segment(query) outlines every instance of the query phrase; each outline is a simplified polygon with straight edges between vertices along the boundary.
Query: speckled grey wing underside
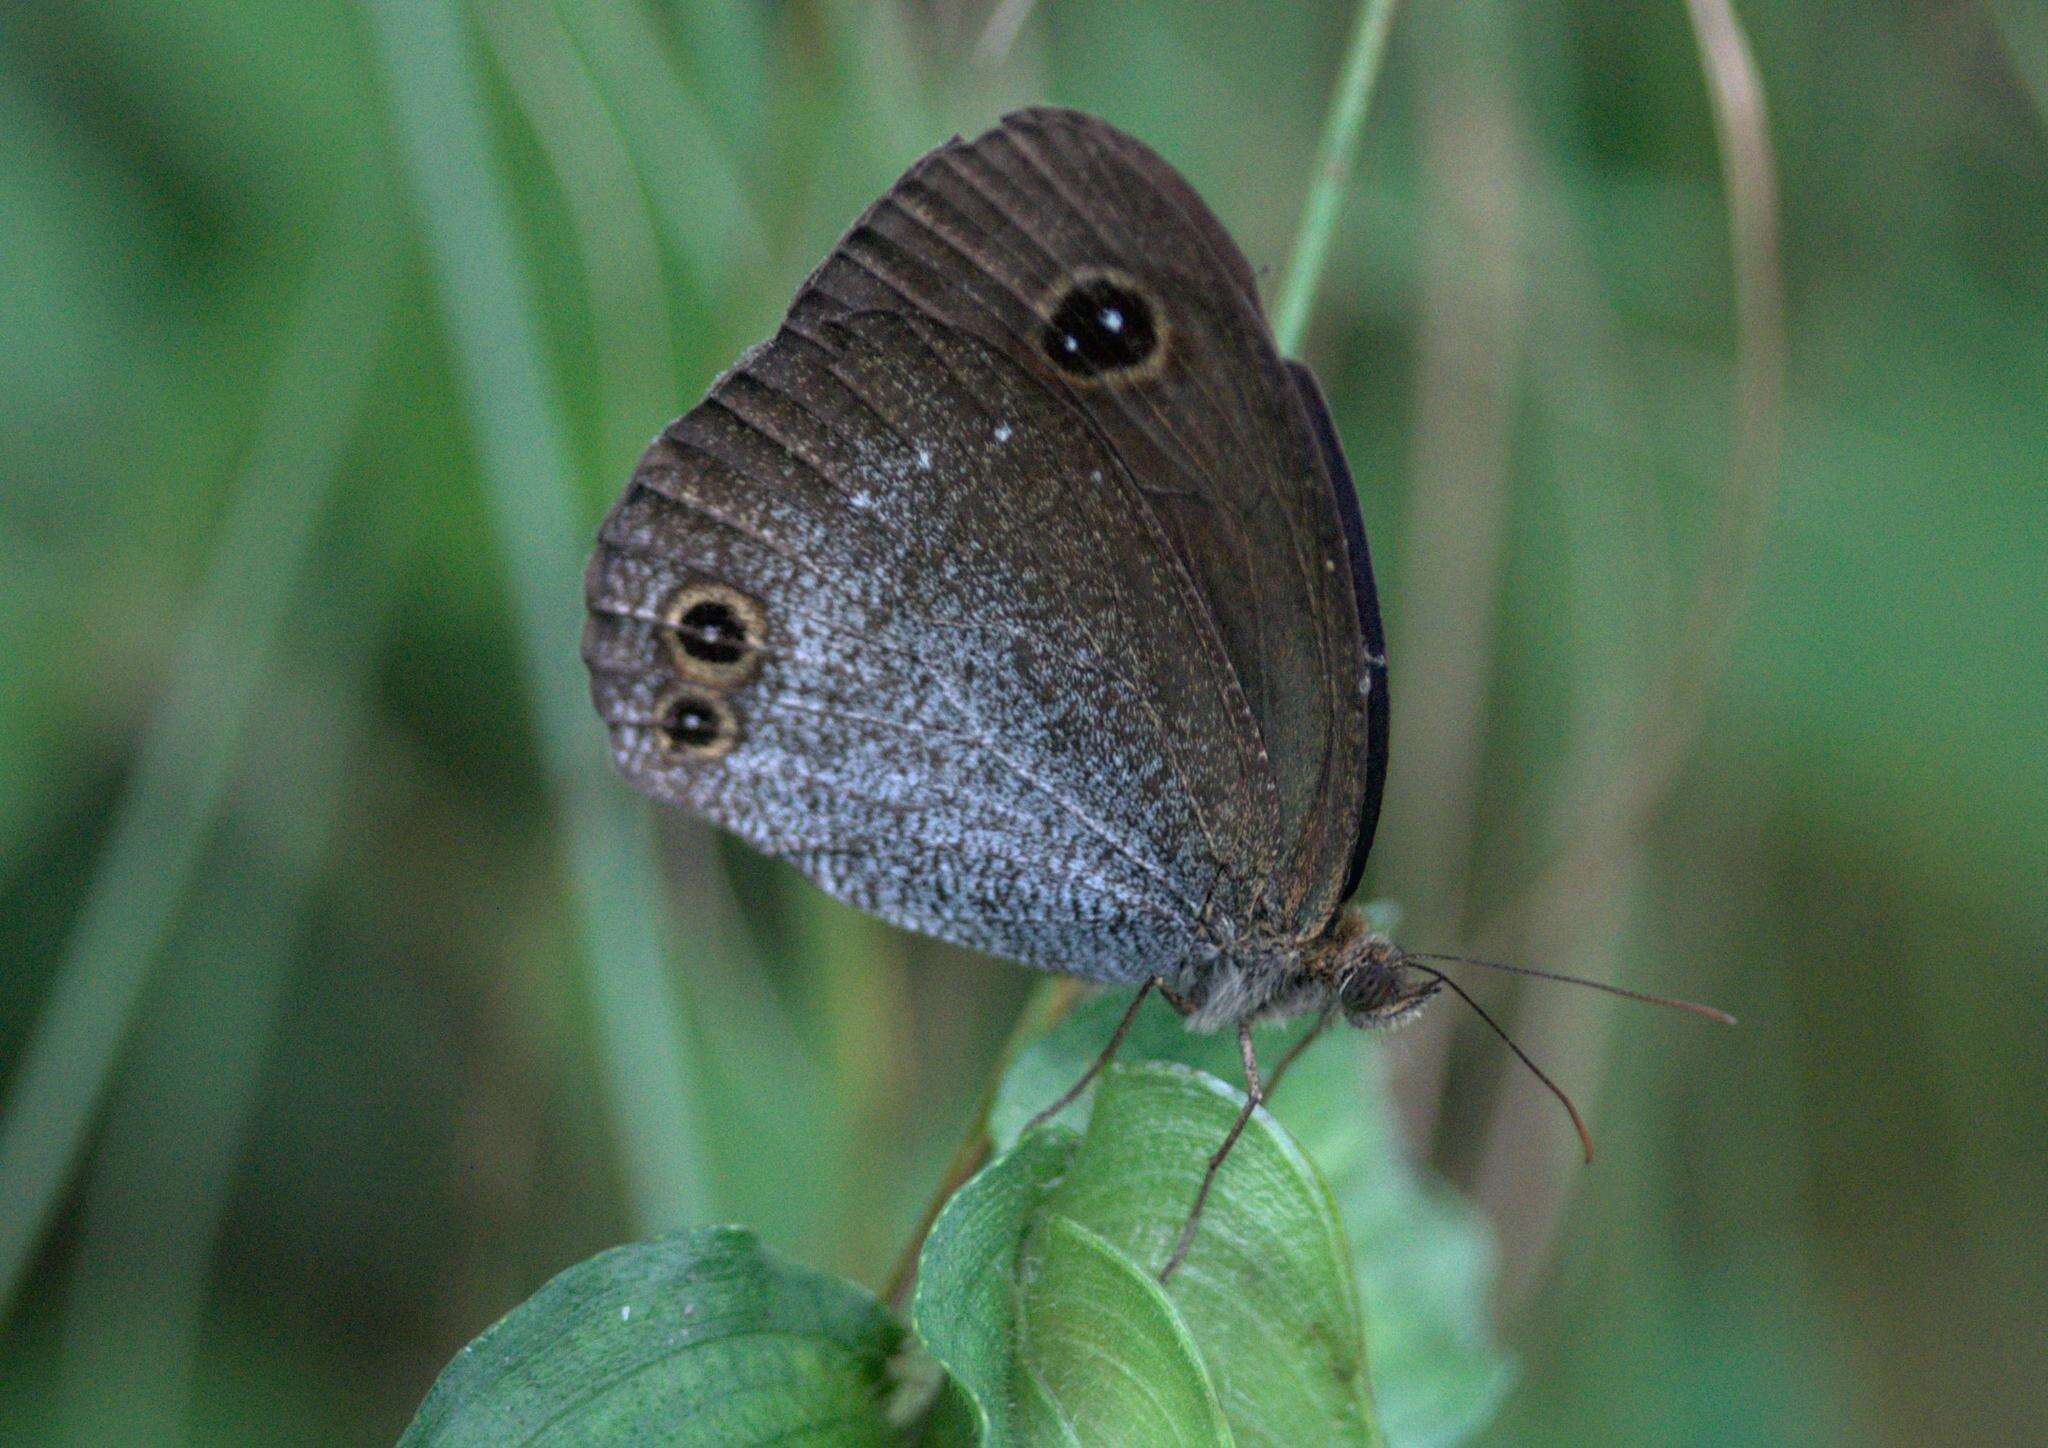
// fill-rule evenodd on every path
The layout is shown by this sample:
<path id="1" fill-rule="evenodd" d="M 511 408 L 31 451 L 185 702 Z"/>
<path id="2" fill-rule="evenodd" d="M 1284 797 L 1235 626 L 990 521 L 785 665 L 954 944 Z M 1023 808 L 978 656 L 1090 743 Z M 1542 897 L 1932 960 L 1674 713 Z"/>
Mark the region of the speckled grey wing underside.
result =
<path id="1" fill-rule="evenodd" d="M 1130 980 L 1198 957 L 1204 906 L 1233 906 L 1229 868 L 1269 848 L 1273 819 L 1256 804 L 1254 735 L 1203 611 L 1117 462 L 1070 405 L 985 344 L 924 316 L 808 303 L 651 447 L 605 527 L 590 572 L 586 656 L 622 768 L 639 787 L 704 814 L 793 863 L 830 892 L 895 922 L 964 944 L 1086 976 Z M 761 603 L 760 671 L 729 692 L 737 743 L 714 759 L 679 755 L 661 729 L 678 684 L 662 635 L 664 601 L 701 579 L 722 583 Z"/>
<path id="2" fill-rule="evenodd" d="M 921 160 L 854 226 L 813 284 L 850 304 L 927 309 L 984 338 L 1069 394 L 1133 478 L 1212 619 L 1253 718 L 1266 763 L 1259 789 L 1271 795 L 1280 826 L 1273 854 L 1246 866 L 1259 874 L 1249 915 L 1234 922 L 1242 935 L 1282 939 L 1319 933 L 1347 893 L 1367 790 L 1369 686 L 1373 683 L 1344 535 L 1311 412 L 1321 401 L 1297 387 L 1277 354 L 1248 262 L 1194 190 L 1151 149 L 1094 117 L 1044 107 L 1015 113 L 978 139 L 942 147 Z M 1046 364 L 1039 348 L 1048 311 L 1075 277 L 1109 273 L 1129 278 L 1161 302 L 1167 341 L 1160 364 L 1108 384 L 1072 385 Z"/>
<path id="3" fill-rule="evenodd" d="M 605 525 L 589 572 L 586 656 L 620 764 L 638 787 L 706 815 L 799 867 L 830 892 L 907 927 L 1048 967 L 1116 981 L 1199 966 L 1219 948 L 1315 934 L 1339 903 L 1364 791 L 1366 668 L 1341 532 L 1304 399 L 1275 357 L 1244 260 L 1185 184 L 1145 148 L 1088 117 L 1038 110 L 928 155 L 861 219 L 800 292 L 782 329 L 653 444 Z M 1046 320 L 1079 278 L 1108 275 L 1156 302 L 1164 344 L 1146 367 L 1078 381 L 1047 360 Z M 746 659 L 709 689 L 675 664 L 678 603 L 722 588 L 749 619 Z"/>

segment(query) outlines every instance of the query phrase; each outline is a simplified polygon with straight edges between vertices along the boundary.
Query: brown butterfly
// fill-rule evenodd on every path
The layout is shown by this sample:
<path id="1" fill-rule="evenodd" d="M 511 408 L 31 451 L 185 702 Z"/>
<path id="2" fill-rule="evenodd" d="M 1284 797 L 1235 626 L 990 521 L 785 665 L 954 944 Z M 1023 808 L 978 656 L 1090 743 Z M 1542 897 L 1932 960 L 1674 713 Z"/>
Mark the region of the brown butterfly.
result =
<path id="1" fill-rule="evenodd" d="M 1196 1029 L 1237 1028 L 1249 1098 L 1221 1158 L 1262 1094 L 1249 1023 L 1307 1012 L 1381 1025 L 1413 1014 L 1445 981 L 1345 909 L 1369 853 L 1388 760 L 1388 668 L 1355 488 L 1314 376 L 1278 354 L 1246 260 L 1194 190 L 1155 153 L 1100 119 L 1038 108 L 924 156 L 860 218 L 799 291 L 777 335 L 746 354 L 650 446 L 602 529 L 588 572 L 585 655 L 619 766 L 638 788 L 715 820 L 853 904 L 906 927 L 1059 972 L 1162 990 Z"/>

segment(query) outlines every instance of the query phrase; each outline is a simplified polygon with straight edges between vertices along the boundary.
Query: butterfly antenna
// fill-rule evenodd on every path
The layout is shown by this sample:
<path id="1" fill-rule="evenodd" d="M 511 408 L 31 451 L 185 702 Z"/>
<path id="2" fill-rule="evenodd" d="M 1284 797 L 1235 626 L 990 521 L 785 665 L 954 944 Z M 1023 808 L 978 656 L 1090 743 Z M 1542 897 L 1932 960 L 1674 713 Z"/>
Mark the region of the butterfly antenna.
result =
<path id="1" fill-rule="evenodd" d="M 1687 1011 L 1728 1026 L 1739 1024 L 1734 1016 L 1717 1008 L 1686 1000 L 1642 992 L 1586 978 L 1529 967 L 1475 958 L 1428 952 L 1403 952 L 1408 959 L 1419 958 L 1475 966 L 1518 975 L 1577 985 L 1645 1003 Z"/>
<path id="2" fill-rule="evenodd" d="M 1564 1107 L 1581 1141 L 1585 1162 L 1590 1165 L 1593 1153 L 1593 1145 L 1589 1130 L 1572 1100 L 1556 1082 L 1542 1070 L 1493 1017 L 1463 988 L 1447 975 L 1428 966 L 1415 964 L 1410 956 L 1411 967 L 1434 978 L 1449 988 L 1469 1006 Z"/>

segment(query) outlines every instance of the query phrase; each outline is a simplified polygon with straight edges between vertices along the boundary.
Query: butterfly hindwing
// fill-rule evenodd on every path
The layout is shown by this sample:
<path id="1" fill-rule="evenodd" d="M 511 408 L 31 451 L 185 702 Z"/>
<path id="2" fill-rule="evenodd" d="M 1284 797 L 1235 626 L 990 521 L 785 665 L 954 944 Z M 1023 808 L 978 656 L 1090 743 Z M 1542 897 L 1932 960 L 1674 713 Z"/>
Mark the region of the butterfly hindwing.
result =
<path id="1" fill-rule="evenodd" d="M 979 341 L 925 317 L 807 308 L 654 444 L 604 530 L 591 573 L 587 657 L 622 767 L 648 792 L 689 806 L 796 864 L 834 894 L 900 923 L 963 943 L 1075 972 L 1127 979 L 1196 955 L 1204 907 L 1231 905 L 1227 863 L 1258 852 L 1257 815 L 1243 804 L 1257 759 L 1232 747 L 1231 676 L 1162 540 L 1130 535 L 1128 486 L 1074 411 Z M 759 670 L 727 689 L 677 678 L 671 599 L 710 581 L 760 605 Z M 731 747 L 694 753 L 666 733 L 679 692 L 727 710 Z M 1161 627 L 1160 602 L 1179 603 L 1180 627 Z"/>

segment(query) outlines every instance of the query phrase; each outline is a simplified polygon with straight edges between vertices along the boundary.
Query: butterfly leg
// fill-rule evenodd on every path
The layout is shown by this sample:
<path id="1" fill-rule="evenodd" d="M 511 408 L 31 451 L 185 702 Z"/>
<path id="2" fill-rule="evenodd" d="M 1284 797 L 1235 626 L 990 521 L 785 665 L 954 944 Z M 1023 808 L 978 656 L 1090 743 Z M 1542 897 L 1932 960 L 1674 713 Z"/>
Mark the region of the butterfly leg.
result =
<path id="1" fill-rule="evenodd" d="M 1221 1168 L 1264 1096 L 1249 1024 L 1241 1021 L 1236 1028 L 1246 1085 L 1246 1100 L 1225 1138 L 1210 1159 L 1189 1213 L 1173 1250 L 1159 1274 L 1160 1283 L 1165 1283 L 1181 1264 L 1193 1242 L 1200 1217 Z"/>
<path id="2" fill-rule="evenodd" d="M 1147 979 L 1135 995 L 1099 1055 L 1074 1084 L 1057 1099 L 1030 1118 L 1021 1131 L 1020 1136 L 1027 1134 L 1053 1117 L 1074 1101 L 1112 1060 L 1129 1031 L 1140 1008 L 1152 990 L 1161 985 L 1157 976 Z"/>

